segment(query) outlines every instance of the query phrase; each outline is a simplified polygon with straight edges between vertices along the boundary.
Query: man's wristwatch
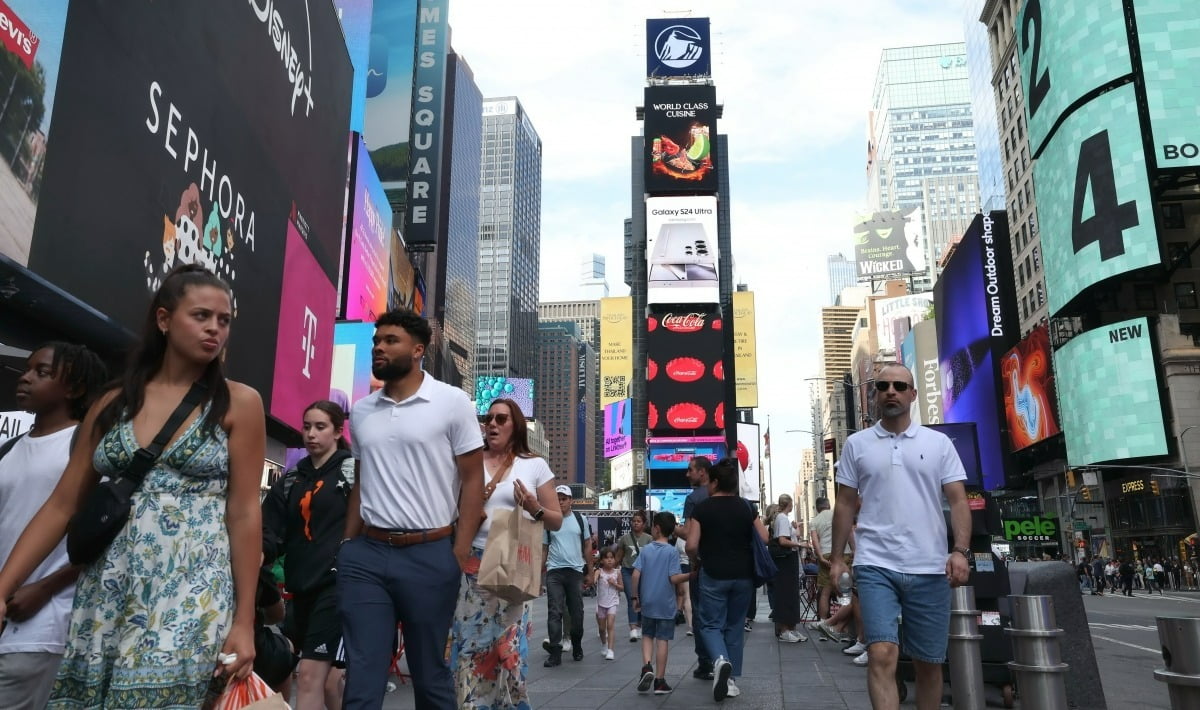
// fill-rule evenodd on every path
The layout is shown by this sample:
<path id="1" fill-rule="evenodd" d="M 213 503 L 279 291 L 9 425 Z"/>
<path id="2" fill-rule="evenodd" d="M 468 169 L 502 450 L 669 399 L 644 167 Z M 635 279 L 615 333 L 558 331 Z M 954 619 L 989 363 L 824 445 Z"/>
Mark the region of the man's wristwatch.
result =
<path id="1" fill-rule="evenodd" d="M 961 554 L 969 560 L 972 555 L 970 548 L 960 547 L 954 547 L 951 552 L 957 552 Z"/>
<path id="2" fill-rule="evenodd" d="M 545 507 L 540 507 L 538 511 L 535 512 L 532 516 L 535 521 L 541 521 L 545 514 Z"/>

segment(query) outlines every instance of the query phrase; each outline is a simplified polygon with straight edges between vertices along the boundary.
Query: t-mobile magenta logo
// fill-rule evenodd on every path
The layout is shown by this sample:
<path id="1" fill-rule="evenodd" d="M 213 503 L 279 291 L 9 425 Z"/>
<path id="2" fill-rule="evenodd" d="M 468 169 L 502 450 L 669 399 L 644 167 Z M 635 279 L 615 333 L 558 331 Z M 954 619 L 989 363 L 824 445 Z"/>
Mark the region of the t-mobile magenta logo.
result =
<path id="1" fill-rule="evenodd" d="M 305 377 L 311 379 L 310 369 L 310 364 L 315 358 L 315 340 L 318 322 L 316 315 L 306 306 L 304 316 L 304 334 L 302 338 L 301 346 L 304 353 L 304 365 L 302 372 Z"/>

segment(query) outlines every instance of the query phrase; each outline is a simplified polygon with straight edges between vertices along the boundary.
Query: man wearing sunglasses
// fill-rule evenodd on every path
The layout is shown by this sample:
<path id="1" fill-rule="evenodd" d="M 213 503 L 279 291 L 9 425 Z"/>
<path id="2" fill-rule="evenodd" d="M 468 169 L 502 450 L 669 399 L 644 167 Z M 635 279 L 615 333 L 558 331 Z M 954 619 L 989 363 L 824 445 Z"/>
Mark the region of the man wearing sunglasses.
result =
<path id="1" fill-rule="evenodd" d="M 900 363 L 888 362 L 878 365 L 873 394 L 880 418 L 872 428 L 857 432 L 847 439 L 835 479 L 839 486 L 834 516 L 830 577 L 837 581 L 847 569 L 843 553 L 860 499 L 853 576 L 859 598 L 868 654 L 868 688 L 874 710 L 899 710 L 899 698 L 894 676 L 899 654 L 898 616 L 904 619 L 904 652 L 913 659 L 916 672 L 916 702 L 919 710 L 932 710 L 940 706 L 943 686 L 942 671 L 949 631 L 950 587 L 965 584 L 969 575 L 971 517 L 964 484 L 966 474 L 950 438 L 911 420 L 911 409 L 916 397 L 912 373 Z M 953 546 L 947 552 L 947 533 L 942 504 L 943 495 L 950 505 Z"/>

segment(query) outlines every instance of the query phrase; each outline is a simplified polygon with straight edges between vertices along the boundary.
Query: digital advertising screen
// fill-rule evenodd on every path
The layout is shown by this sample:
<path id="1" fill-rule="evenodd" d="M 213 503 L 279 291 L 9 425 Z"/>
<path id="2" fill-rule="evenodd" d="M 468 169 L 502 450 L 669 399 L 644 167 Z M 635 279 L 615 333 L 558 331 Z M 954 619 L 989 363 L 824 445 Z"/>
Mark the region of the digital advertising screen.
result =
<path id="1" fill-rule="evenodd" d="M 734 362 L 736 378 L 736 407 L 741 408 L 754 408 L 759 407 L 756 326 L 755 298 L 753 291 L 735 291 L 732 295 L 734 314 L 733 322 L 734 332 Z"/>
<path id="2" fill-rule="evenodd" d="M 709 18 L 646 19 L 646 39 L 647 77 L 706 77 L 711 75 L 711 47 Z"/>
<path id="3" fill-rule="evenodd" d="M 1168 446 L 1160 396 L 1161 392 L 1151 334 L 1152 322 L 1144 317 L 1116 323 L 1084 332 L 1074 337 L 1054 353 L 1054 359 L 1062 427 L 1065 437 L 1069 465 L 1081 465 L 1168 454 Z"/>
<path id="4" fill-rule="evenodd" d="M 375 330 L 374 323 L 337 323 L 334 327 L 334 342 L 332 371 L 330 382 L 329 399 L 343 405 L 347 412 L 354 403 L 382 387 L 383 383 L 372 376 L 372 340 Z"/>
<path id="5" fill-rule="evenodd" d="M 724 428 L 724 376 L 723 365 L 724 343 L 721 316 L 711 311 L 681 309 L 648 316 L 647 322 L 647 385 L 648 413 L 647 428 L 656 433 L 717 431 Z"/>
<path id="6" fill-rule="evenodd" d="M 366 73 L 364 115 L 362 133 L 381 181 L 389 188 L 407 181 L 416 35 L 417 0 L 376 0 L 372 5 L 368 66 Z"/>
<path id="7" fill-rule="evenodd" d="M 895 349 L 895 328 L 897 323 L 903 322 L 911 326 L 924 320 L 933 302 L 933 295 L 929 292 L 912 294 L 891 298 L 878 298 L 873 301 L 873 313 L 877 339 L 880 349 Z"/>
<path id="8" fill-rule="evenodd" d="M 269 14 L 256 5 L 226 0 L 207 3 L 70 3 L 55 92 L 54 139 L 48 147 L 29 260 L 30 269 L 130 329 L 139 330 L 151 295 L 171 268 L 180 263 L 200 263 L 225 279 L 233 291 L 234 314 L 227 364 L 228 375 L 253 387 L 271 404 L 277 367 L 290 368 L 303 345 L 299 334 L 277 353 L 277 336 L 284 328 L 308 329 L 304 321 L 280 309 L 297 301 L 279 296 L 286 291 L 285 264 L 295 261 L 291 228 L 319 268 L 308 291 L 315 296 L 335 287 L 342 259 L 352 69 L 333 4 L 274 4 Z M 310 48 L 289 67 L 272 41 L 272 27 Z M 313 301 L 318 328 L 334 315 Z M 328 362 L 328 353 L 307 358 L 313 363 Z"/>
<path id="9" fill-rule="evenodd" d="M 1025 0 L 1016 22 L 1016 49 L 1020 63 L 1030 145 L 1034 156 L 1041 158 L 1040 152 L 1051 129 L 1068 108 L 1091 91 L 1132 72 L 1131 58 L 1122 0 Z M 1042 195 L 1039 191 L 1038 202 L 1040 208 Z"/>
<path id="10" fill-rule="evenodd" d="M 387 309 L 390 280 L 390 238 L 392 231 L 392 210 L 372 164 L 369 153 L 361 139 L 356 136 L 357 152 L 354 170 L 355 180 L 352 188 L 353 204 L 348 225 L 349 255 L 346 272 L 343 319 L 374 322 Z"/>
<path id="11" fill-rule="evenodd" d="M 1033 167 L 1043 248 L 1047 295 L 1051 316 L 1064 308 L 1083 290 L 1105 279 L 1161 262 L 1134 85 L 1126 84 L 1099 96 L 1074 111 L 1062 123 Z"/>
<path id="12" fill-rule="evenodd" d="M 876 278 L 882 279 L 900 275 L 925 271 L 927 267 L 925 226 L 922 206 L 905 211 L 883 211 L 858 217 L 854 226 L 855 254 L 858 279 Z"/>
<path id="13" fill-rule="evenodd" d="M 605 407 L 631 396 L 630 382 L 633 374 L 633 333 L 632 296 L 604 298 L 600 299 L 600 350 L 599 354 L 601 383 L 600 406 Z"/>
<path id="14" fill-rule="evenodd" d="M 987 215 L 977 215 L 935 284 L 935 322 L 941 379 L 942 423 L 975 423 L 979 443 L 983 488 L 990 490 L 1004 486 L 1007 468 L 998 359 L 1016 341 L 1018 332 L 1007 220 L 1003 212 L 995 211 Z M 924 378 L 924 372 L 913 374 Z"/>
<path id="15" fill-rule="evenodd" d="M 632 487 L 635 481 L 634 472 L 634 464 L 632 451 L 628 451 L 613 458 L 610 463 L 610 490 L 624 490 Z"/>
<path id="16" fill-rule="evenodd" d="M 975 423 L 962 423 L 944 424 L 931 424 L 926 426 L 949 436 L 962 463 L 967 477 L 965 485 L 975 487 L 983 487 L 980 465 L 980 458 L 976 427 Z"/>
<path id="17" fill-rule="evenodd" d="M 1155 158 L 1158 168 L 1183 168 L 1200 166 L 1200 20 L 1195 3 L 1188 0 L 1137 0 L 1134 4 L 1140 55 L 1140 66 L 1144 80 Z"/>
<path id="18" fill-rule="evenodd" d="M 646 201 L 648 304 L 682 304 L 686 303 L 715 304 L 719 302 L 717 216 L 717 199 L 710 196 L 678 196 L 674 197 L 650 197 Z"/>
<path id="19" fill-rule="evenodd" d="M 716 123 L 717 107 L 714 87 L 710 85 L 647 86 L 644 93 L 644 128 L 646 159 L 645 190 L 651 194 L 678 192 L 718 192 L 717 166 L 715 162 L 715 141 L 718 134 Z"/>
<path id="20" fill-rule="evenodd" d="M 497 399 L 511 399 L 516 403 L 524 416 L 528 419 L 532 419 L 534 415 L 534 380 L 527 378 L 516 378 L 501 376 L 477 376 L 475 401 L 478 416 L 486 415 L 492 403 Z"/>
<path id="21" fill-rule="evenodd" d="M 1055 409 L 1057 401 L 1048 326 L 1042 324 L 1033 329 L 1028 336 L 1002 356 L 1000 363 L 1001 379 L 1010 448 L 1020 450 L 1059 433 L 1058 417 Z"/>
<path id="22" fill-rule="evenodd" d="M 737 422 L 737 448 L 735 454 L 740 467 L 739 487 L 740 497 L 750 500 L 759 500 L 762 470 L 761 463 L 761 451 L 759 425 L 753 423 Z"/>
<path id="23" fill-rule="evenodd" d="M 655 513 L 660 512 L 669 512 L 674 515 L 677 523 L 683 520 L 683 512 L 687 496 L 694 490 L 690 488 L 675 488 L 669 489 L 653 488 L 647 490 L 648 503 L 647 509 Z"/>
<path id="24" fill-rule="evenodd" d="M 341 24 L 347 48 L 353 68 L 353 78 L 350 120 L 349 130 L 359 133 L 363 132 L 367 79 L 371 40 L 371 26 L 373 10 L 373 0 L 333 0 Z M 391 2 L 394 0 L 379 0 L 383 2 Z"/>
<path id="25" fill-rule="evenodd" d="M 705 457 L 714 463 L 726 456 L 727 447 L 724 438 L 719 436 L 704 436 L 700 437 L 683 437 L 653 438 L 647 443 L 646 468 L 657 470 L 674 470 L 683 471 L 687 469 L 691 459 L 697 456 Z"/>
<path id="26" fill-rule="evenodd" d="M 603 407 L 604 431 L 603 452 L 604 458 L 611 458 L 619 456 L 632 450 L 632 421 L 633 399 L 625 399 Z"/>

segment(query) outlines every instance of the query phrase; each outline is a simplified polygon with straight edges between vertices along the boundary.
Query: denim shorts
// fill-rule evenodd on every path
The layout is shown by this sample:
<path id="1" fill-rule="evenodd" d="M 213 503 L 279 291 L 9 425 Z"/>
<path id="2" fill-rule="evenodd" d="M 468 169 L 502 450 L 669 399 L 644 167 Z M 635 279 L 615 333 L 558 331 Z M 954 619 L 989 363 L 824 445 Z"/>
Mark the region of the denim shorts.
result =
<path id="1" fill-rule="evenodd" d="M 888 642 L 900 645 L 902 652 L 914 660 L 940 664 L 944 662 L 947 648 L 950 616 L 951 592 L 949 582 L 945 574 L 906 574 L 875 566 L 854 566 L 854 579 L 860 602 L 866 643 L 867 647 L 876 642 Z M 899 623 L 902 618 L 903 643 L 900 642 Z"/>
<path id="2" fill-rule="evenodd" d="M 658 640 L 670 641 L 674 639 L 675 623 L 674 618 L 668 619 L 658 619 L 643 616 L 641 620 L 641 633 L 643 637 L 652 638 Z"/>

